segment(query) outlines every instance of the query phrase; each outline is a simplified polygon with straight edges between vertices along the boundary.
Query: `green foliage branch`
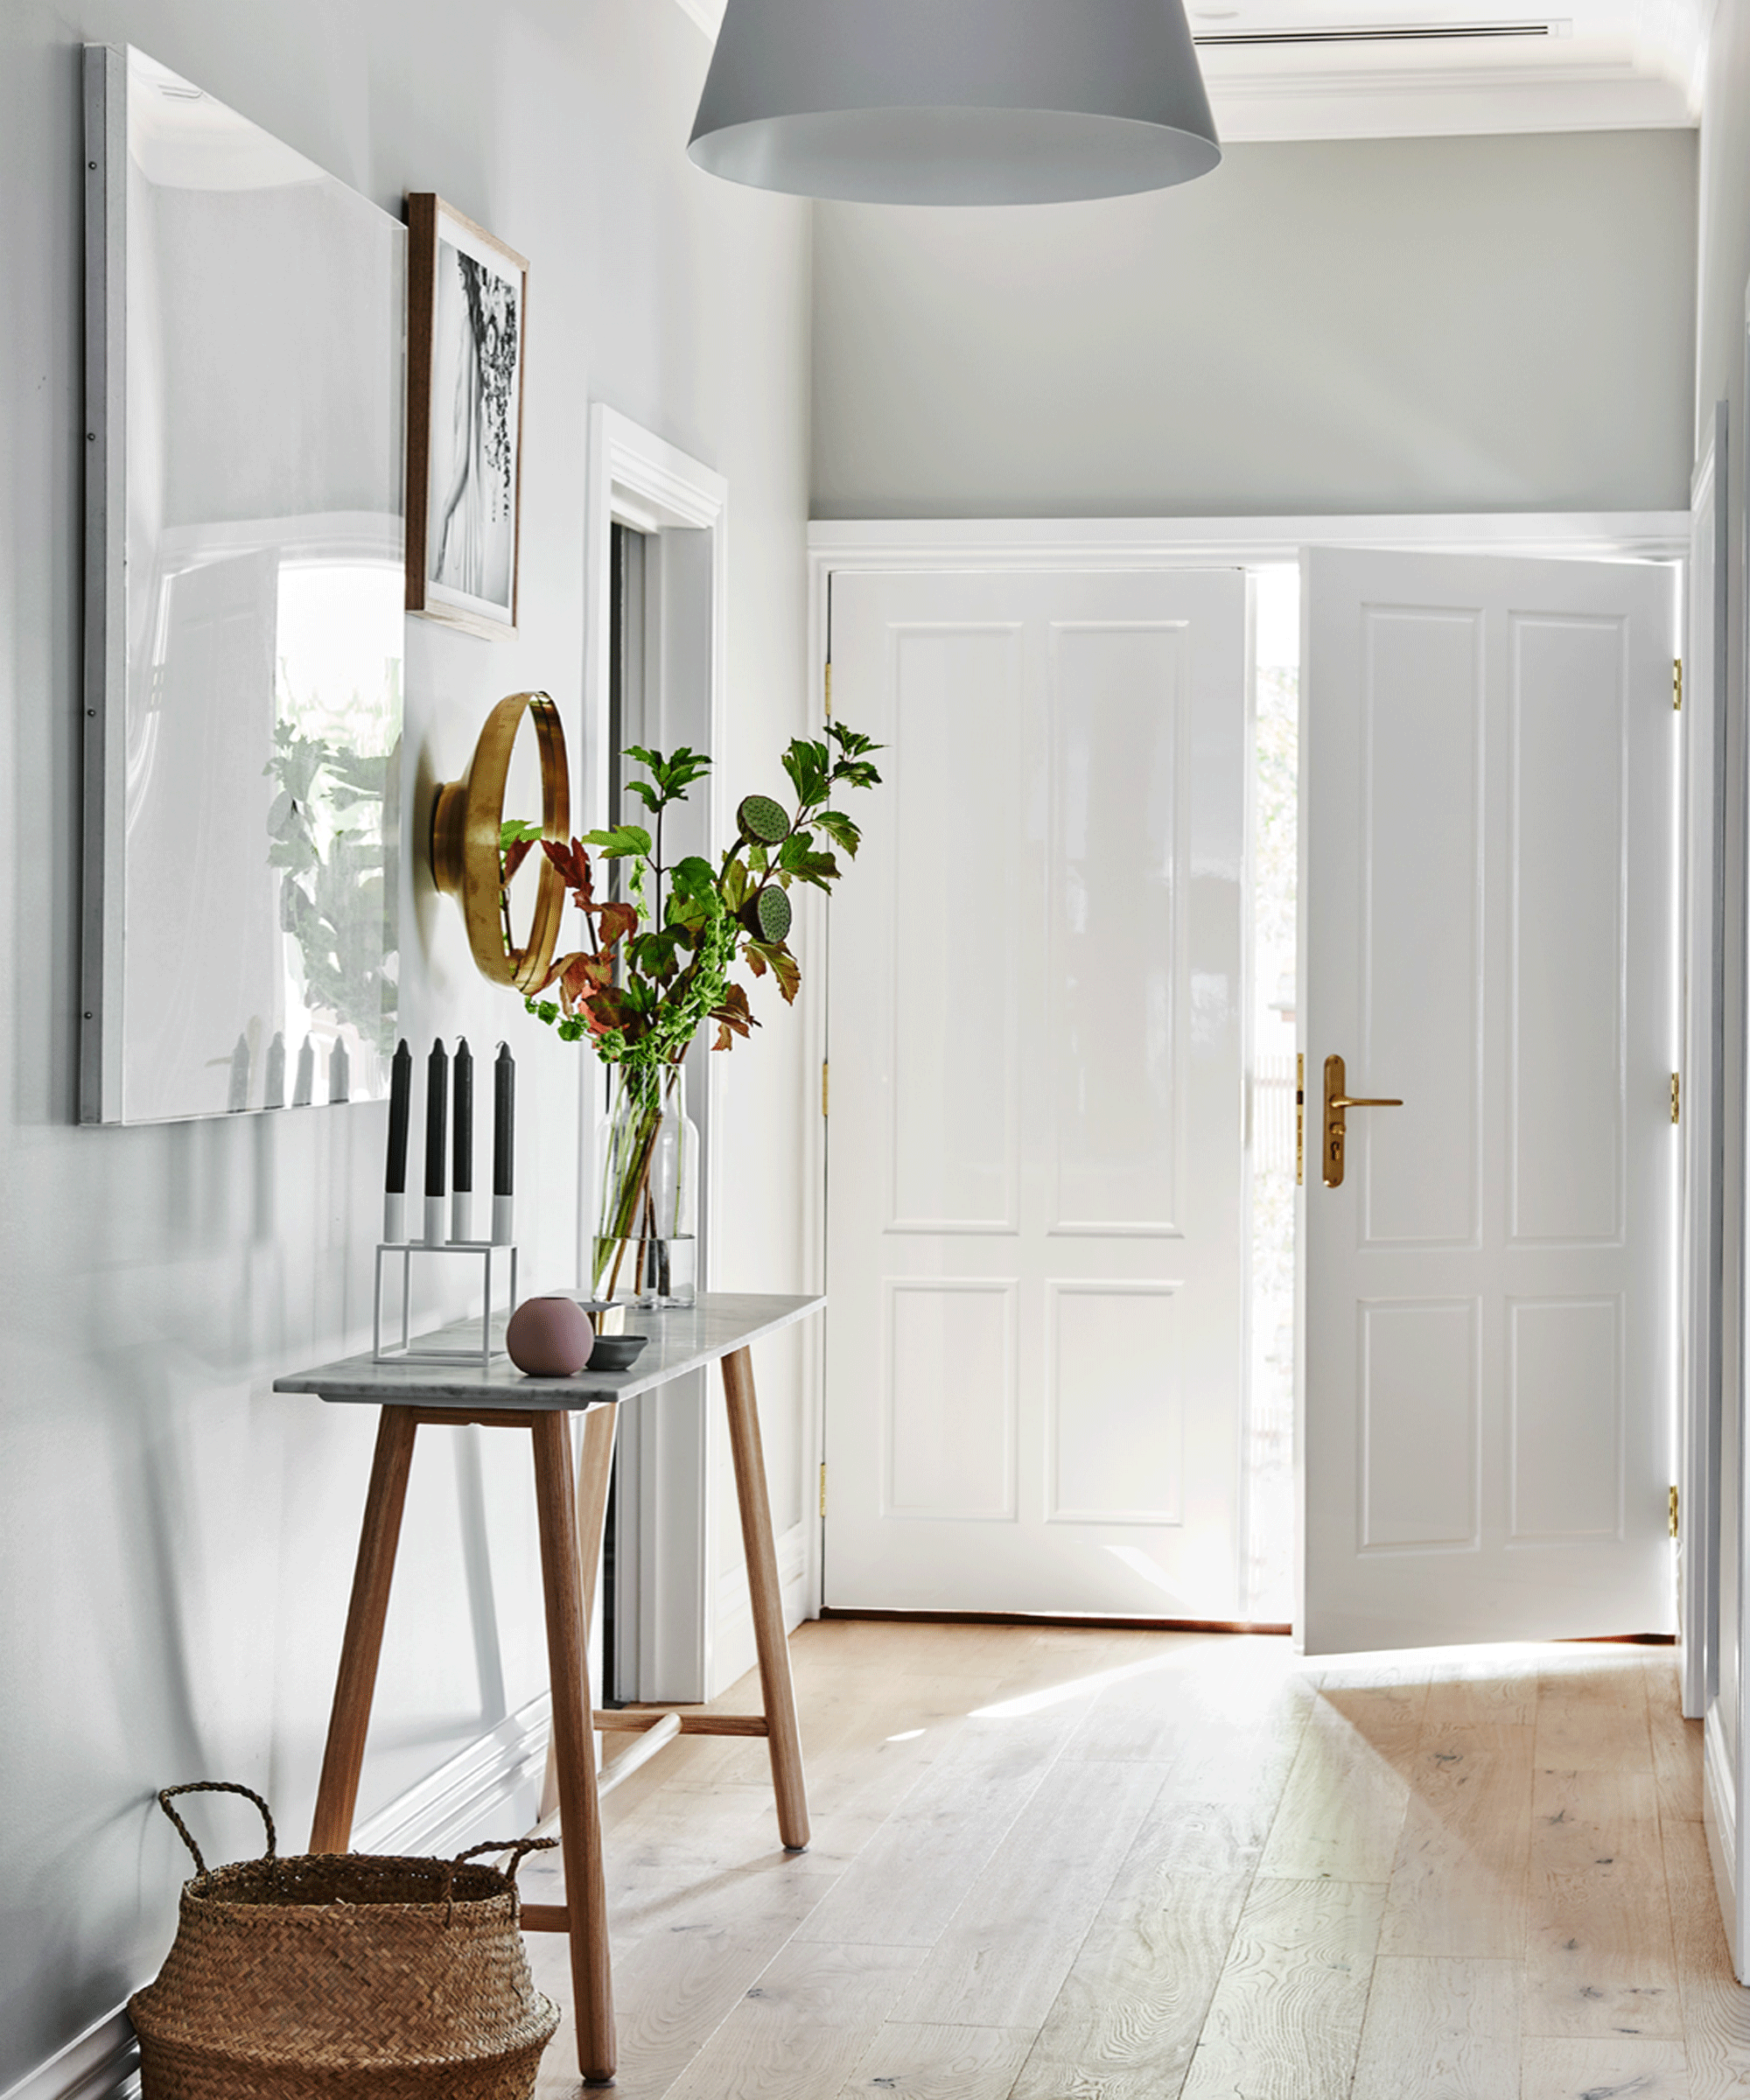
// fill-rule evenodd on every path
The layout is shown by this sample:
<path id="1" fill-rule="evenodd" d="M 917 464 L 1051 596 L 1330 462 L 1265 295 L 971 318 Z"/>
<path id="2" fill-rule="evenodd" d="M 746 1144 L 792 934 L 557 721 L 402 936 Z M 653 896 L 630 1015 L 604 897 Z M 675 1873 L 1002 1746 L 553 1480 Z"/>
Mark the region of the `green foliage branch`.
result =
<path id="1" fill-rule="evenodd" d="M 717 1023 L 713 1049 L 727 1049 L 757 1026 L 745 987 L 731 974 L 743 964 L 755 979 L 771 975 L 787 1004 L 794 1003 L 801 970 L 787 942 L 794 914 L 789 892 L 799 883 L 829 892 L 843 872 L 836 854 L 856 857 L 860 828 L 832 802 L 844 790 L 874 788 L 881 779 L 869 754 L 881 747 L 844 724 L 831 723 L 820 739 L 794 738 L 781 757 L 794 808 L 762 794 L 747 795 L 737 809 L 737 835 L 715 867 L 703 856 L 685 855 L 669 866 L 662 855 L 665 814 L 710 770 L 710 760 L 684 745 L 670 753 L 636 746 L 626 751 L 650 776 L 628 784 L 651 823 L 624 822 L 562 843 L 540 840 L 538 826 L 507 823 L 500 842 L 504 887 L 536 842 L 560 873 L 584 920 L 589 945 L 556 958 L 542 984 L 525 1000 L 527 1011 L 569 1041 L 587 1041 L 603 1063 L 654 1073 L 678 1063 L 704 1022 Z M 598 894 L 598 862 L 625 863 L 626 899 Z"/>

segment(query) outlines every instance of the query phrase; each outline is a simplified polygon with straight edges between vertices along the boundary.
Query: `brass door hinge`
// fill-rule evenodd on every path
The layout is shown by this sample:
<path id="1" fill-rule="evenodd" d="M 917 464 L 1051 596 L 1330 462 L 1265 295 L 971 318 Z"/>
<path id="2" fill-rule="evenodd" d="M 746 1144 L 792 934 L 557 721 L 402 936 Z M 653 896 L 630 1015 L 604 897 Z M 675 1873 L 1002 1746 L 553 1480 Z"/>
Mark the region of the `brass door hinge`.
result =
<path id="1" fill-rule="evenodd" d="M 823 1460 L 820 1466 L 819 1494 L 819 1516 L 823 1520 L 827 1515 L 827 1465 Z"/>
<path id="2" fill-rule="evenodd" d="M 1673 1541 L 1679 1537 L 1679 1488 L 1674 1484 L 1669 1488 L 1669 1535 Z"/>
<path id="3" fill-rule="evenodd" d="M 1295 1180 L 1297 1186 L 1304 1185 L 1305 1067 L 1305 1054 L 1298 1053 L 1296 1061 L 1295 1134 Z"/>
<path id="4" fill-rule="evenodd" d="M 821 1112 L 823 1118 L 829 1116 L 829 1061 L 823 1059 L 822 1068 L 821 1090 Z"/>
<path id="5" fill-rule="evenodd" d="M 1684 682 L 1682 659 L 1673 659 L 1672 672 L 1672 704 L 1674 711 L 1680 711 L 1683 704 L 1683 687 Z"/>
<path id="6" fill-rule="evenodd" d="M 1680 1074 L 1672 1072 L 1670 1081 L 1670 1121 L 1674 1125 L 1678 1124 L 1680 1118 Z"/>
<path id="7" fill-rule="evenodd" d="M 830 660 L 825 665 L 823 683 L 825 718 L 830 722 L 834 718 L 832 678 L 832 666 Z"/>

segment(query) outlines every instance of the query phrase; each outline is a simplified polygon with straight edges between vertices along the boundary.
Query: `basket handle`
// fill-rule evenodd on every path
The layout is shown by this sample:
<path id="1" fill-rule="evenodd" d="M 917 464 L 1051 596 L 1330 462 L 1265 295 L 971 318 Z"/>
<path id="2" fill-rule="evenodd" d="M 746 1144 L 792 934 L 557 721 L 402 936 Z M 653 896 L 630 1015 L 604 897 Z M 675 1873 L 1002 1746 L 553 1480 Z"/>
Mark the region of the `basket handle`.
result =
<path id="1" fill-rule="evenodd" d="M 525 1838 L 511 1843 L 501 1841 L 485 1843 L 468 1849 L 448 1862 L 452 1876 L 455 1868 L 479 1856 L 506 1852 L 512 1854 L 509 1865 L 505 1871 L 507 1879 L 514 1884 L 516 1874 L 523 1858 L 531 1851 L 554 1848 L 558 1842 L 555 1838 Z"/>
<path id="2" fill-rule="evenodd" d="M 272 1860 L 276 1852 L 276 1834 L 271 1813 L 265 1800 L 248 1788 L 229 1782 L 192 1782 L 159 1791 L 158 1797 L 158 1803 L 182 1838 L 193 1858 L 198 1874 L 204 1875 L 208 1872 L 200 1850 L 182 1817 L 170 1804 L 174 1796 L 194 1793 L 228 1793 L 245 1797 L 255 1804 L 262 1816 L 266 1835 L 266 1858 Z"/>

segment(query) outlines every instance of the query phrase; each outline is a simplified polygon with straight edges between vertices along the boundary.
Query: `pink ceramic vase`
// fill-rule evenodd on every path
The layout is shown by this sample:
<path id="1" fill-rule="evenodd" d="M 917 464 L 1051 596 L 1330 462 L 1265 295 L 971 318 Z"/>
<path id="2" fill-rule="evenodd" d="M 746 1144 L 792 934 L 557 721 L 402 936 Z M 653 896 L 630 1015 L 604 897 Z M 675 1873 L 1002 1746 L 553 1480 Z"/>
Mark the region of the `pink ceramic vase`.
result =
<path id="1" fill-rule="evenodd" d="M 573 1298 L 554 1295 L 527 1298 L 514 1311 L 506 1330 L 506 1347 L 512 1361 L 520 1370 L 531 1376 L 556 1377 L 569 1376 L 586 1367 L 596 1338 L 588 1316 Z"/>

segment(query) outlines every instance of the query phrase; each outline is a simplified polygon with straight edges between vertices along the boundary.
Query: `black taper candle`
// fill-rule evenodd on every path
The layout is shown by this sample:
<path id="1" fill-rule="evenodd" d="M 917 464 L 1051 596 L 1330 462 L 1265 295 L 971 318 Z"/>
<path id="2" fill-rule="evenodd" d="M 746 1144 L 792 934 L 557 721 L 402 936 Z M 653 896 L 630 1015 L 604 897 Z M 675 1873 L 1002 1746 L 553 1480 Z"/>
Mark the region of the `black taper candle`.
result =
<path id="1" fill-rule="evenodd" d="M 452 1189 L 458 1193 L 471 1193 L 472 1186 L 472 1060 L 466 1037 L 458 1040 L 454 1062 L 453 1084 Z"/>
<path id="2" fill-rule="evenodd" d="M 399 1042 L 392 1060 L 391 1086 L 385 1186 L 386 1194 L 405 1194 L 410 1108 L 411 1055 L 405 1040 Z"/>
<path id="3" fill-rule="evenodd" d="M 448 1058 L 441 1040 L 435 1040 L 428 1062 L 425 1197 L 442 1197 L 445 1192 L 445 1144 L 448 1098 Z"/>
<path id="4" fill-rule="evenodd" d="M 494 1068 L 494 1195 L 508 1196 L 514 1193 L 514 1064 L 508 1044 L 500 1044 Z"/>

